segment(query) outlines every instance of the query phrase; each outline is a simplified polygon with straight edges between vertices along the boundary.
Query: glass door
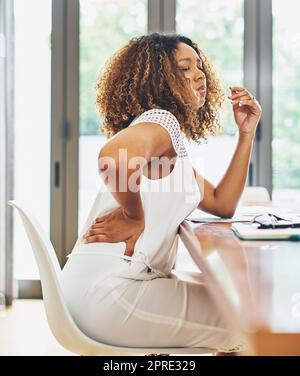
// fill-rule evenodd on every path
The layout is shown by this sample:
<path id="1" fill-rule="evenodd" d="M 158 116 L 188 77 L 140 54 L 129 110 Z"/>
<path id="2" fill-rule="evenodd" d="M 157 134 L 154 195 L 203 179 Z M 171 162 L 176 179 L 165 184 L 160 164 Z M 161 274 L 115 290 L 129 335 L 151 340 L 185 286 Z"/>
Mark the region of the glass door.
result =
<path id="1" fill-rule="evenodd" d="M 95 105 L 96 93 L 94 87 L 98 74 L 109 57 L 126 43 L 130 38 L 147 33 L 147 0 L 137 0 L 133 2 L 129 0 L 120 1 L 114 0 L 80 0 L 80 126 L 79 149 L 79 198 L 78 231 L 80 232 L 81 228 L 96 195 L 101 183 L 101 179 L 98 173 L 98 154 L 101 147 L 106 142 L 106 136 L 100 133 L 99 129 L 101 126 Z"/>
<path id="2" fill-rule="evenodd" d="M 283 206 L 290 206 L 300 211 L 300 168 L 299 164 L 300 156 L 300 123 L 299 119 L 300 115 L 299 105 L 300 101 L 300 44 L 299 13 L 299 4 L 292 0 L 287 0 L 283 2 L 279 0 L 273 0 L 272 4 L 273 18 L 273 139 L 272 143 L 273 163 L 273 200 Z"/>
<path id="3" fill-rule="evenodd" d="M 212 0 L 208 1 L 200 0 L 177 0 L 176 11 L 176 32 L 191 38 L 203 50 L 210 60 L 215 68 L 223 86 L 226 97 L 230 95 L 229 86 L 243 86 L 243 80 L 244 16 L 243 12 L 244 0 Z M 195 166 L 199 172 L 203 173 L 205 177 L 213 183 L 217 184 L 224 174 L 226 169 L 229 164 L 236 145 L 236 127 L 233 119 L 232 106 L 227 98 L 226 99 L 226 106 L 223 118 L 223 129 L 220 135 L 208 137 L 208 142 L 199 145 L 194 142 L 191 143 L 191 154 L 195 162 Z"/>
<path id="4" fill-rule="evenodd" d="M 14 170 L 14 197 L 16 201 L 25 205 L 39 221 L 48 235 L 50 230 L 50 154 L 51 138 L 50 134 L 51 78 L 51 24 L 52 0 L 14 0 L 15 29 L 15 121 Z M 15 213 L 13 226 L 14 258 L 14 278 L 18 280 L 39 280 L 39 274 L 33 254 L 19 215 Z"/>

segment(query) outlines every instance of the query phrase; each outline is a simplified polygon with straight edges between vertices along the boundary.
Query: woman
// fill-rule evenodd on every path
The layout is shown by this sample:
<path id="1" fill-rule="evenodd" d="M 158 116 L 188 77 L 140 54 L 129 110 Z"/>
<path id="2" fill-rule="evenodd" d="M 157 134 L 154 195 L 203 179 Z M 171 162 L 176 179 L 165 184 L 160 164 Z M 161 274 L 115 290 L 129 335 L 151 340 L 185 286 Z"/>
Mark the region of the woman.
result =
<path id="1" fill-rule="evenodd" d="M 110 138 L 99 152 L 99 172 L 105 182 L 96 199 L 78 240 L 63 270 L 62 281 L 63 293 L 75 321 L 86 334 L 99 341 L 114 345 L 136 347 L 207 347 L 230 352 L 240 341 L 229 328 L 211 298 L 204 283 L 192 283 L 178 279 L 171 271 L 175 264 L 178 241 L 178 226 L 197 207 L 207 212 L 221 216 L 232 216 L 244 187 L 256 127 L 262 110 L 254 97 L 244 88 L 232 87 L 230 99 L 239 133 L 239 141 L 230 165 L 221 182 L 215 187 L 194 170 L 185 148 L 183 138 L 199 141 L 209 133 L 214 133 L 219 125 L 219 113 L 224 97 L 219 82 L 209 61 L 193 41 L 183 36 L 154 33 L 132 39 L 109 60 L 97 83 L 97 105 L 103 117 L 103 129 Z"/>

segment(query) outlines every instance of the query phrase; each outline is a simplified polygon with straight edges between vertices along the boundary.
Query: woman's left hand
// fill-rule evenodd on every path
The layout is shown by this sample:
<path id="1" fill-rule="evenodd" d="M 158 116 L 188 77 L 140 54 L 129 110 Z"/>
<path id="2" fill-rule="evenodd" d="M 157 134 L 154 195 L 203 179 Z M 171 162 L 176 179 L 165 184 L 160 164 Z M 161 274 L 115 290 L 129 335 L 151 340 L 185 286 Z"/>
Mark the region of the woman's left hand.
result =
<path id="1" fill-rule="evenodd" d="M 254 136 L 259 119 L 260 119 L 262 110 L 260 105 L 256 99 L 249 91 L 244 88 L 240 87 L 230 87 L 231 92 L 231 96 L 228 96 L 233 106 L 234 118 L 237 125 L 239 129 L 240 134 L 245 134 Z"/>

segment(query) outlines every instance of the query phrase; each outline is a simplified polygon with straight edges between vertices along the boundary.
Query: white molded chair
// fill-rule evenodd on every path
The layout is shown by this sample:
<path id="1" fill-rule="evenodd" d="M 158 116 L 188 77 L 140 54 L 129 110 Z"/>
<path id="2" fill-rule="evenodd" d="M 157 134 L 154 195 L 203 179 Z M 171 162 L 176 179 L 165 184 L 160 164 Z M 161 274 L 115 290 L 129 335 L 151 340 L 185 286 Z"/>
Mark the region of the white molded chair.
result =
<path id="1" fill-rule="evenodd" d="M 241 204 L 241 205 L 245 206 L 252 205 L 271 205 L 271 201 L 270 196 L 268 191 L 265 187 L 259 186 L 248 186 L 246 187 L 245 187 L 240 200 Z"/>
<path id="2" fill-rule="evenodd" d="M 178 348 L 142 348 L 118 347 L 98 342 L 90 338 L 80 330 L 72 318 L 64 301 L 60 285 L 60 279 L 61 269 L 57 259 L 55 251 L 50 240 L 36 219 L 26 210 L 14 200 L 11 200 L 7 203 L 18 210 L 22 220 L 33 250 L 40 274 L 44 305 L 49 326 L 54 336 L 61 345 L 70 351 L 82 355 L 131 355 L 154 354 L 205 354 L 214 353 L 215 349 L 199 348 L 190 348 L 186 347 Z"/>

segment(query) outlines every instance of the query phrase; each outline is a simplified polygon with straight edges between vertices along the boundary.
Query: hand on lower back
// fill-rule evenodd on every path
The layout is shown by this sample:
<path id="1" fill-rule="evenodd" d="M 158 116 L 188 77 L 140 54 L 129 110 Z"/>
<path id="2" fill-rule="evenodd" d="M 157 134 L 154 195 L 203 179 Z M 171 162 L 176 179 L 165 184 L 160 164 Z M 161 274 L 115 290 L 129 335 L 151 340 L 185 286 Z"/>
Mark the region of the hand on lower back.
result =
<path id="1" fill-rule="evenodd" d="M 135 243 L 143 231 L 145 225 L 144 218 L 135 219 L 133 218 L 129 218 L 124 212 L 122 207 L 119 207 L 111 212 L 102 216 L 96 218 L 83 237 L 84 243 L 107 242 L 115 243 L 124 241 L 126 243 L 126 247 L 124 255 L 129 256 L 133 255 Z"/>

